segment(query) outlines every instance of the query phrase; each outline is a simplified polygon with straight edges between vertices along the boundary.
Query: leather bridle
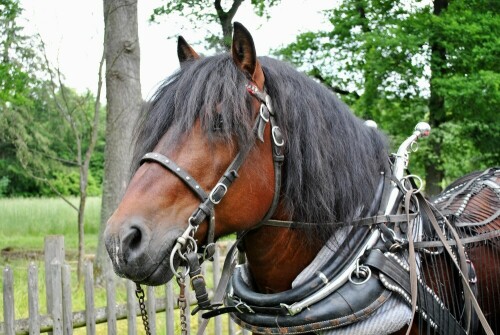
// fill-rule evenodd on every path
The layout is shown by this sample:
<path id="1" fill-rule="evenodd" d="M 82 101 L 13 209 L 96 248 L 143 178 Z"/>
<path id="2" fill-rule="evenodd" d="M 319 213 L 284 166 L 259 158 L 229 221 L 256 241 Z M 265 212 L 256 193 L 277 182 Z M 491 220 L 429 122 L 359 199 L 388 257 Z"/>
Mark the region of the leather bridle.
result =
<path id="1" fill-rule="evenodd" d="M 148 153 L 143 156 L 140 163 L 149 162 L 156 162 L 172 173 L 185 183 L 189 188 L 201 201 L 188 220 L 188 227 L 177 240 L 170 255 L 170 268 L 177 278 L 186 276 L 189 270 L 189 265 L 185 263 L 186 273 L 177 272 L 173 257 L 178 254 L 182 260 L 187 261 L 187 254 L 197 254 L 198 248 L 194 236 L 200 224 L 206 220 L 208 224 L 206 243 L 201 248 L 202 260 L 212 258 L 215 250 L 215 206 L 220 203 L 229 188 L 238 176 L 238 171 L 246 159 L 248 150 L 244 153 L 240 150 L 219 180 L 209 193 L 205 192 L 198 182 L 186 171 L 169 158 L 159 153 L 153 152 Z M 273 110 L 270 95 L 260 90 L 254 83 L 248 83 L 246 87 L 247 91 L 260 102 L 259 112 L 255 120 L 254 129 L 259 140 L 264 143 L 264 131 L 267 124 L 271 125 L 272 150 L 275 178 L 273 199 L 269 209 L 262 219 L 253 229 L 258 227 L 268 220 L 273 214 L 278 204 L 281 185 L 281 169 L 284 158 L 283 153 L 284 141 L 281 130 L 277 124 L 275 111 Z"/>

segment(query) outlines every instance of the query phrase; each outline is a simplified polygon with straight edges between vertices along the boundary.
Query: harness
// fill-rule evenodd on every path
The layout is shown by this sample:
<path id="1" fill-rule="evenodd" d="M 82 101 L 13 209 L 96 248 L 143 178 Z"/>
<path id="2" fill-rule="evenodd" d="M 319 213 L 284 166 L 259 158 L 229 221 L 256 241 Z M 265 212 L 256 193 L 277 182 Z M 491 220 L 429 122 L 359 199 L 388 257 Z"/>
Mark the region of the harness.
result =
<path id="1" fill-rule="evenodd" d="M 181 179 L 200 198 L 200 203 L 188 220 L 188 227 L 176 242 L 170 256 L 170 266 L 181 288 L 179 299 L 179 306 L 184 298 L 185 277 L 189 274 L 198 304 L 192 315 L 203 309 L 203 320 L 199 327 L 198 334 L 203 334 L 209 318 L 228 312 L 235 322 L 256 333 L 277 334 L 292 334 L 338 328 L 368 318 L 394 295 L 401 297 L 412 307 L 412 316 L 417 312 L 440 334 L 445 334 L 442 330 L 453 329 L 457 335 L 467 334 L 474 308 L 487 334 L 493 334 L 481 312 L 468 281 L 470 270 L 467 266 L 465 257 L 459 253 L 458 261 L 446 238 L 439 235 L 441 244 L 453 258 L 464 281 L 464 290 L 466 305 L 467 324 L 462 325 L 447 311 L 446 307 L 417 274 L 413 227 L 421 211 L 430 217 L 434 229 L 440 229 L 427 202 L 420 194 L 418 188 L 411 186 L 413 175 L 403 176 L 408 163 L 408 149 L 417 139 L 429 135 L 429 126 L 420 122 L 413 133 L 401 146 L 394 158 L 392 176 L 381 175 L 375 198 L 370 208 L 361 214 L 361 218 L 347 223 L 334 223 L 338 226 L 354 226 L 337 252 L 304 283 L 287 291 L 274 294 L 257 293 L 245 279 L 244 266 L 236 266 L 235 251 L 247 232 L 242 232 L 227 254 L 219 284 L 211 301 L 200 266 L 201 262 L 212 259 L 215 249 L 215 206 L 219 204 L 238 175 L 238 171 L 246 159 L 248 151 L 239 151 L 222 176 L 210 192 L 206 193 L 192 176 L 166 156 L 153 152 L 145 154 L 140 162 L 156 162 Z M 248 92 L 260 102 L 259 112 L 253 126 L 259 141 L 264 142 L 264 131 L 267 124 L 271 126 L 272 151 L 274 166 L 274 193 L 271 205 L 264 217 L 253 229 L 266 225 L 295 229 L 318 224 L 287 221 L 271 220 L 278 204 L 281 186 L 281 170 L 284 159 L 283 152 L 284 142 L 269 95 L 259 90 L 255 84 L 249 83 L 246 87 Z M 194 235 L 203 221 L 208 222 L 206 243 L 199 251 Z M 176 270 L 179 262 L 187 268 L 184 272 Z M 407 228 L 405 233 L 400 228 L 404 223 Z M 182 328 L 184 335 L 187 331 L 183 323 Z M 460 237 L 454 241 L 460 246 Z M 138 284 L 138 297 L 142 290 Z M 144 320 L 145 310 L 141 308 Z M 181 320 L 184 312 L 181 308 Z"/>

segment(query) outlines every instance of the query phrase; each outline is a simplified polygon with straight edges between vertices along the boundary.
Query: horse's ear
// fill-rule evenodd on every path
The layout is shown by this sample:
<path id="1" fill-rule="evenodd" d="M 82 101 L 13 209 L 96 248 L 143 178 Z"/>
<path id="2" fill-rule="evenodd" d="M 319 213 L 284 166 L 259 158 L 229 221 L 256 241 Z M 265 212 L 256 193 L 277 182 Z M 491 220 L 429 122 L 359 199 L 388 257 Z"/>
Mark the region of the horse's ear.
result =
<path id="1" fill-rule="evenodd" d="M 232 56 L 234 61 L 238 67 L 249 74 L 253 79 L 257 65 L 257 60 L 255 47 L 252 36 L 244 26 L 238 22 L 234 22 L 234 26 L 232 46 Z"/>
<path id="2" fill-rule="evenodd" d="M 178 36 L 177 52 L 180 64 L 182 65 L 183 63 L 187 61 L 199 59 L 200 57 L 196 51 L 190 46 L 182 36 Z"/>

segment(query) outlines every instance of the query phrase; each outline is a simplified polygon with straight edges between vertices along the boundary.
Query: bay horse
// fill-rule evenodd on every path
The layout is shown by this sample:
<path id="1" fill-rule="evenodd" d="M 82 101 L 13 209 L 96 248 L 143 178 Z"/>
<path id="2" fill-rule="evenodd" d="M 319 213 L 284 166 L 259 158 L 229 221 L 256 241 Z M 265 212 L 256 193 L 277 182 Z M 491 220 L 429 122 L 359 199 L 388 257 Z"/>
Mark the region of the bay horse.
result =
<path id="1" fill-rule="evenodd" d="M 229 53 L 201 58 L 181 36 L 178 41 L 179 70 L 165 81 L 147 105 L 137 132 L 131 180 L 122 201 L 107 223 L 105 242 L 116 273 L 137 283 L 159 286 L 175 277 L 184 278 L 187 273 L 177 269 L 183 264 L 191 272 L 200 258 L 209 259 L 215 242 L 221 237 L 235 232 L 239 234 L 238 247 L 245 253 L 246 261 L 229 280 L 225 303 L 235 321 L 257 333 L 296 333 L 361 334 L 376 333 L 443 333 L 433 322 L 442 317 L 424 318 L 425 305 L 413 320 L 405 298 L 407 294 L 377 267 L 377 260 L 400 262 L 402 276 L 406 278 L 405 266 L 413 259 L 428 286 L 412 283 L 408 289 L 418 293 L 420 301 L 428 299 L 421 287 L 433 289 L 441 298 L 433 301 L 456 307 L 447 323 L 464 324 L 462 293 L 456 291 L 463 273 L 453 267 L 453 260 L 444 256 L 434 234 L 419 228 L 416 232 L 429 237 L 416 258 L 409 258 L 407 250 L 399 254 L 403 258 L 384 256 L 380 251 L 365 259 L 369 266 L 358 263 L 369 249 L 386 250 L 383 244 L 392 241 L 391 248 L 408 246 L 391 237 L 398 226 L 403 233 L 410 225 L 384 222 L 368 225 L 362 218 L 381 218 L 375 214 L 387 203 L 385 185 L 400 183 L 389 179 L 393 172 L 387 140 L 381 132 L 354 116 L 346 105 L 324 87 L 283 62 L 267 57 L 257 57 L 252 35 L 239 23 L 234 23 L 232 48 Z M 499 332 L 500 309 L 498 309 L 500 264 L 497 241 L 494 237 L 487 240 L 474 239 L 467 249 L 468 263 L 480 265 L 468 268 L 469 281 L 477 277 L 478 299 L 490 324 Z M 298 312 L 284 302 L 270 307 L 263 302 L 278 297 L 284 300 L 320 285 L 322 293 L 339 274 L 333 266 L 336 262 L 350 264 L 350 272 L 339 287 L 317 302 Z M 498 232 L 498 215 L 481 226 L 465 225 L 460 231 L 462 238 Z M 468 189 L 458 187 L 437 199 L 434 207 L 450 208 L 467 196 L 455 193 Z M 469 187 L 478 178 L 486 184 L 499 184 L 496 170 L 486 175 L 474 175 L 460 185 Z M 393 326 L 377 326 L 367 321 L 389 314 L 399 316 Z M 483 204 L 474 204 L 474 211 L 481 213 L 478 223 L 492 217 Z M 488 194 L 489 208 L 498 209 L 498 187 Z M 321 322 L 316 322 L 315 307 L 325 303 L 329 306 Z M 331 251 L 335 256 L 322 265 L 315 265 L 319 256 Z M 245 302 L 241 297 L 251 288 L 255 303 Z M 313 272 L 313 278 L 294 284 L 305 271 Z M 476 329 L 473 316 L 465 327 Z M 407 218 L 415 218 L 406 202 Z M 252 320 L 264 320 L 264 326 L 252 324 Z M 384 239 L 378 229 L 391 232 Z M 365 242 L 367 235 L 374 241 L 368 247 Z M 192 279 L 201 280 L 199 274 L 190 274 Z M 215 313 L 227 311 L 215 305 Z M 304 323 L 296 324 L 294 313 Z M 348 254 L 360 256 L 353 262 Z M 364 249 L 357 249 L 360 242 L 365 243 Z M 286 327 L 276 321 L 290 322 Z M 329 317 L 329 308 L 337 315 Z M 444 222 L 439 225 L 446 232 Z M 236 279 L 244 276 L 244 283 Z"/>

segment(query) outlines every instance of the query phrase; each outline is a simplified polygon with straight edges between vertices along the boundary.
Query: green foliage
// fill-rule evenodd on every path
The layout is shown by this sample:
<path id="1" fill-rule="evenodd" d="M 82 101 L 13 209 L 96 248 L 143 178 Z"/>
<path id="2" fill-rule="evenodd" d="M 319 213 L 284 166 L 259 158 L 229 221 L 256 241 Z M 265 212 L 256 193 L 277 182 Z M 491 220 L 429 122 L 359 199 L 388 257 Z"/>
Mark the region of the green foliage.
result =
<path id="1" fill-rule="evenodd" d="M 56 73 L 45 60 L 43 44 L 38 36 L 28 36 L 24 34 L 22 26 L 18 23 L 22 10 L 18 0 L 0 0 L 0 29 L 3 33 L 0 37 L 0 46 L 2 62 L 0 66 L 0 177 L 10 181 L 0 190 L 3 196 L 34 196 L 48 194 L 46 181 L 54 180 L 63 195 L 75 194 L 72 185 L 63 186 L 61 174 L 68 173 L 72 176 L 79 173 L 78 155 L 84 153 L 90 142 L 90 135 L 95 99 L 90 93 L 79 94 L 63 85 L 59 85 L 59 78 L 55 78 Z M 90 194 L 96 194 L 102 181 L 103 154 L 104 148 L 104 123 L 102 121 L 98 146 L 99 154 L 92 158 L 90 169 L 93 176 Z"/>
<path id="2" fill-rule="evenodd" d="M 276 53 L 292 62 L 339 94 L 361 118 L 374 119 L 385 132 L 389 134 L 395 146 L 411 133 L 414 125 L 420 120 L 428 120 L 434 111 L 429 104 L 431 93 L 444 99 L 444 115 L 440 116 L 440 124 L 432 130 L 432 142 L 438 145 L 439 153 L 426 141 L 422 141 L 420 150 L 411 165 L 412 171 L 425 175 L 424 166 L 426 162 L 437 162 L 445 173 L 445 182 L 471 171 L 498 164 L 500 160 L 500 135 L 497 109 L 500 104 L 500 72 L 498 66 L 498 56 L 500 52 L 500 2 L 492 0 L 451 0 L 438 17 L 433 12 L 433 3 L 417 1 L 375 0 L 345 0 L 338 7 L 324 12 L 332 25 L 330 30 L 304 33 L 298 36 L 295 42 Z M 437 57 L 431 51 L 433 43 L 440 46 L 444 53 Z"/>
<path id="3" fill-rule="evenodd" d="M 80 175 L 78 171 L 74 170 L 60 171 L 56 170 L 51 172 L 50 180 L 51 182 L 51 187 L 46 184 L 40 184 L 40 195 L 45 196 L 54 196 L 54 191 L 52 187 L 55 188 L 58 193 L 67 196 L 78 196 L 80 193 Z M 90 196 L 96 196 L 101 194 L 101 185 L 97 183 L 96 179 L 89 173 L 88 180 L 88 185 L 87 194 Z"/>
<path id="4" fill-rule="evenodd" d="M 8 186 L 10 182 L 10 179 L 6 176 L 4 176 L 0 178 L 0 198 L 4 197 L 6 195 Z"/>

